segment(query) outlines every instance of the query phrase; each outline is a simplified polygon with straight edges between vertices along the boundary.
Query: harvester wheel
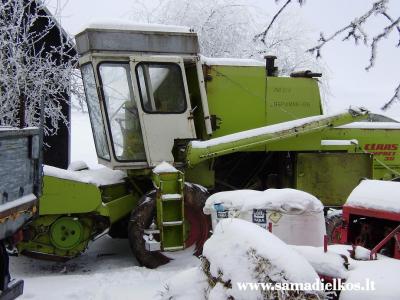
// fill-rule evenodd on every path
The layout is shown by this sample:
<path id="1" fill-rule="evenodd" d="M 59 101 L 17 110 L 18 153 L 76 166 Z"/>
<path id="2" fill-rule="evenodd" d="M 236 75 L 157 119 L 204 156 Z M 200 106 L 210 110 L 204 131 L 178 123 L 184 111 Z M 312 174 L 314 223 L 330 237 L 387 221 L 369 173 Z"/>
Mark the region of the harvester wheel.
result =
<path id="1" fill-rule="evenodd" d="M 156 216 L 156 197 L 155 190 L 141 197 L 138 207 L 132 212 L 128 228 L 128 237 L 131 248 L 136 258 L 140 264 L 149 268 L 156 268 L 161 265 L 168 263 L 171 259 L 159 251 L 148 251 L 145 247 L 145 241 L 143 237 L 145 229 L 149 228 Z M 190 184 L 186 184 L 184 189 L 185 209 L 185 217 L 190 228 L 185 244 L 186 247 L 196 244 L 194 255 L 201 255 L 203 245 L 209 235 L 211 223 L 208 216 L 204 215 L 203 210 L 205 202 L 209 195 L 207 191 L 195 185 Z"/>
<path id="2" fill-rule="evenodd" d="M 342 217 L 342 213 L 340 212 L 329 214 L 326 216 L 325 220 L 326 228 L 328 239 L 328 243 L 331 244 L 340 244 L 341 242 L 341 229 L 343 222 Z"/>

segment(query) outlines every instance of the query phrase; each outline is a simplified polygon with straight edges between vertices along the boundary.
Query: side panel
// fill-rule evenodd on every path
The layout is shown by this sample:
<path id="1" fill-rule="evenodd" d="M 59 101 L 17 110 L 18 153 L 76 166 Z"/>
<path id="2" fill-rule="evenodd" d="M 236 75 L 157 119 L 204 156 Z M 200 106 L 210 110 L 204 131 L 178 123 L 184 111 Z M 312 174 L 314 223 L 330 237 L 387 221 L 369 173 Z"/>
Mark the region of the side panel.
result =
<path id="1" fill-rule="evenodd" d="M 57 178 L 50 176 L 44 176 L 44 187 L 43 194 L 40 201 L 39 215 L 58 214 L 83 213 L 96 211 L 95 210 L 102 204 L 100 191 L 95 185 Z"/>
<path id="2" fill-rule="evenodd" d="M 346 128 L 336 128 L 326 132 L 326 139 L 357 139 L 359 146 L 358 152 L 366 152 L 374 154 L 374 163 L 373 161 L 374 168 L 373 179 L 379 179 L 388 180 L 396 177 L 400 177 L 400 129 L 368 129 Z"/>
<path id="3" fill-rule="evenodd" d="M 219 137 L 225 135 L 259 127 L 266 125 L 265 118 L 265 69 L 261 67 L 218 66 L 207 67 L 208 79 L 206 83 L 206 87 L 210 113 L 212 115 L 216 115 L 218 119 L 219 129 L 213 132 L 211 138 Z"/>
<path id="4" fill-rule="evenodd" d="M 322 110 L 318 83 L 315 79 L 303 78 L 275 77 L 267 77 L 266 82 L 266 124 L 269 125 L 316 115 L 322 115 Z"/>
<path id="5" fill-rule="evenodd" d="M 348 196 L 351 192 L 359 183 L 362 178 L 372 178 L 372 158 L 369 154 L 353 153 L 299 153 L 297 156 L 296 179 L 295 188 L 308 192 L 314 195 L 323 202 L 324 205 L 331 206 L 338 206 L 343 205 Z"/>

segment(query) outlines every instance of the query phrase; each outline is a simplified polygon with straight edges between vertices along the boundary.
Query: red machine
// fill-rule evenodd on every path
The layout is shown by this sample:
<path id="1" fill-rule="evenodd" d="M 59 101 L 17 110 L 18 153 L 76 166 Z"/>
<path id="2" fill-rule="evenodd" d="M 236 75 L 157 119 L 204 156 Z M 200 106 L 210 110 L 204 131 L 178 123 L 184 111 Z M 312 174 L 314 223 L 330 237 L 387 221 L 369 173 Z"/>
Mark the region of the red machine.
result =
<path id="1" fill-rule="evenodd" d="M 359 245 L 371 250 L 370 259 L 376 258 L 376 254 L 380 253 L 400 260 L 400 182 L 372 180 L 363 180 L 352 192 L 343 208 L 342 225 L 333 232 L 333 241 L 345 244 Z"/>

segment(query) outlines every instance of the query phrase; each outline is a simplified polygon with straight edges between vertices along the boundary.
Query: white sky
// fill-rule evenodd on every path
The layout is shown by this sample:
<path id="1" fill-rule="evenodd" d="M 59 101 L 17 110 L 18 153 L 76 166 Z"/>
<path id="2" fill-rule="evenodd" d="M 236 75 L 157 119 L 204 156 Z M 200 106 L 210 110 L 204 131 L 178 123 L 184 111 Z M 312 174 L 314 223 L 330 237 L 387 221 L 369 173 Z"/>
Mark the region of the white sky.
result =
<path id="1" fill-rule="evenodd" d="M 383 41 L 378 50 L 378 57 L 375 67 L 367 73 L 364 69 L 368 63 L 369 49 L 362 45 L 355 47 L 353 42 L 342 42 L 338 39 L 324 48 L 322 52 L 323 57 L 330 70 L 330 90 L 332 94 L 329 99 L 329 111 L 345 108 L 351 105 L 364 106 L 378 113 L 384 101 L 390 99 L 400 79 L 399 73 L 400 69 L 400 48 L 395 47 L 399 37 L 394 31 L 391 38 Z M 315 31 L 312 35 L 317 42 L 320 30 L 327 36 L 340 27 L 349 23 L 355 16 L 359 16 L 370 7 L 374 0 L 307 0 L 305 5 L 301 8 L 297 8 L 295 13 Z M 129 13 L 134 10 L 133 1 L 127 0 L 71 0 L 65 1 L 61 0 L 63 4 L 61 23 L 65 30 L 73 34 L 79 32 L 88 22 L 99 21 L 106 19 L 128 19 Z M 271 16 L 279 8 L 273 0 L 248 0 L 242 1 L 271 12 L 269 16 L 265 15 L 267 23 Z M 400 119 L 400 103 L 395 105 L 384 114 Z M 400 0 L 390 0 L 394 17 L 398 17 L 400 10 Z M 368 28 L 374 30 L 380 24 L 387 24 L 382 20 L 371 24 Z M 53 12 L 56 5 L 60 0 L 49 0 L 49 7 Z"/>

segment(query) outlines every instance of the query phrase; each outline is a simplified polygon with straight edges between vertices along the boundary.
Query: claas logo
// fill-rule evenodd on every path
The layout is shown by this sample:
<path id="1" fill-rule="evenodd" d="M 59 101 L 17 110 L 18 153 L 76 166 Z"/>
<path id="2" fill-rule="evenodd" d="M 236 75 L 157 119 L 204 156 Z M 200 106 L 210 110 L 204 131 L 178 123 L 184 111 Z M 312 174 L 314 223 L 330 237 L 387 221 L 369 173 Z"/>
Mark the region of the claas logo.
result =
<path id="1" fill-rule="evenodd" d="M 394 151 L 398 149 L 398 144 L 365 144 L 364 149 L 365 150 L 369 151 L 374 150 L 372 151 L 381 150 L 389 150 Z"/>

